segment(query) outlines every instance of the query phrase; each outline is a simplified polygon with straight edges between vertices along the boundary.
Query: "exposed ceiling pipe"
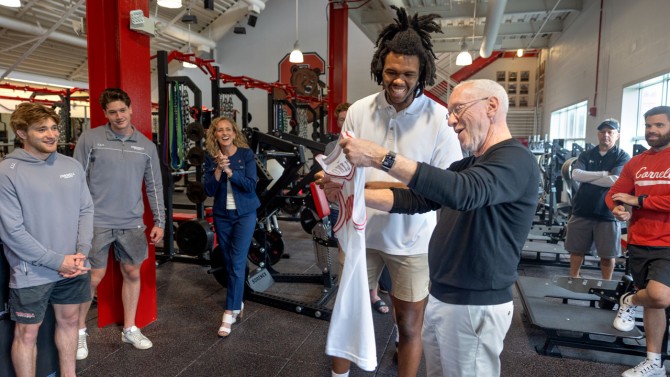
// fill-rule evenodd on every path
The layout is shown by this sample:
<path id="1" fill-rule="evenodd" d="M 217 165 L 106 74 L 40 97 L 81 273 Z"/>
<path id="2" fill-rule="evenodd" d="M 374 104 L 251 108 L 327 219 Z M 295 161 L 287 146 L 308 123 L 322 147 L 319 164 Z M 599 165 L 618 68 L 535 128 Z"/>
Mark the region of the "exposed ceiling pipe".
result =
<path id="1" fill-rule="evenodd" d="M 598 84 L 599 70 L 599 66 L 601 51 L 602 24 L 603 18 L 603 10 L 604 0 L 601 0 L 600 6 L 599 25 L 597 56 L 595 78 L 595 84 L 594 93 L 593 106 L 589 110 L 589 115 L 595 117 L 597 114 L 597 106 Z"/>
<path id="2" fill-rule="evenodd" d="M 484 31 L 484 35 L 480 49 L 480 55 L 482 58 L 486 58 L 490 57 L 497 39 L 499 30 L 502 20 L 507 0 L 489 0 Z"/>
<path id="3" fill-rule="evenodd" d="M 559 4 L 561 0 L 557 0 L 556 3 L 552 9 L 549 13 L 545 18 L 544 21 L 529 43 L 526 49 L 530 49 L 532 44 L 536 38 L 541 32 L 555 10 Z"/>
<path id="4" fill-rule="evenodd" d="M 42 35 L 48 30 L 35 25 L 4 16 L 0 16 L 0 28 L 4 28 L 32 35 Z M 87 43 L 86 39 L 58 31 L 53 31 L 48 38 L 52 40 L 82 48 L 87 48 Z M 152 17 L 150 17 L 162 27 L 160 31 L 171 36 L 187 42 L 189 39 L 189 31 L 175 26 L 169 26 L 165 21 Z M 206 38 L 199 34 L 195 33 L 191 33 L 190 38 L 191 43 L 196 46 L 199 50 L 203 50 L 207 52 L 211 49 L 215 48 L 216 44 L 213 40 Z"/>
<path id="5" fill-rule="evenodd" d="M 72 5 L 62 16 L 56 23 L 51 26 L 49 30 L 42 34 L 39 40 L 37 41 L 26 51 L 23 54 L 12 66 L 5 70 L 5 72 L 0 75 L 0 80 L 4 79 L 12 72 L 40 46 L 61 24 L 67 20 L 69 16 L 85 3 L 85 0 L 79 0 L 76 4 Z"/>
<path id="6" fill-rule="evenodd" d="M 213 39 L 206 38 L 199 34 L 195 33 L 191 33 L 187 30 L 168 24 L 161 20 L 153 17 L 149 17 L 156 22 L 160 33 L 163 33 L 179 39 L 185 42 L 190 42 L 191 44 L 196 46 L 199 51 L 208 52 L 216 47 L 216 43 Z"/>
<path id="7" fill-rule="evenodd" d="M 43 35 L 47 30 L 38 26 L 4 16 L 0 16 L 0 27 L 32 35 Z M 57 31 L 54 31 L 49 35 L 49 39 L 67 44 L 78 47 L 85 48 L 87 47 L 87 42 L 85 38 L 81 38 L 76 36 Z"/>

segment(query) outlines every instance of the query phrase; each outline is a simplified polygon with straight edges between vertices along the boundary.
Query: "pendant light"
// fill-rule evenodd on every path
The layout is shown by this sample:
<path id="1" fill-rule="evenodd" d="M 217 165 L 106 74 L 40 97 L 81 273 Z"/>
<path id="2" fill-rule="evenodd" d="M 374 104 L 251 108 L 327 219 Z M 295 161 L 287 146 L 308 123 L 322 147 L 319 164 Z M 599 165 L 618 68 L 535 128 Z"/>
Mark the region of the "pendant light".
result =
<path id="1" fill-rule="evenodd" d="M 0 6 L 3 6 L 15 8 L 21 7 L 21 1 L 19 0 L 0 0 Z"/>
<path id="2" fill-rule="evenodd" d="M 299 48 L 298 37 L 298 0 L 296 0 L 296 40 L 294 44 L 294 48 L 289 57 L 289 62 L 294 63 L 302 63 L 304 62 L 304 58 L 302 53 Z"/>
<path id="3" fill-rule="evenodd" d="M 191 49 L 190 40 L 191 30 L 191 26 L 192 25 L 188 24 L 188 42 L 187 40 L 188 45 L 187 50 L 187 54 L 193 54 L 193 50 Z M 183 68 L 196 68 L 199 67 L 195 64 L 194 64 L 189 61 L 183 61 L 182 64 Z M 194 57 L 193 56 L 189 56 L 189 60 L 190 60 Z M 190 14 L 190 9 L 189 12 Z"/>
<path id="4" fill-rule="evenodd" d="M 472 57 L 467 48 L 467 44 L 463 38 L 461 45 L 461 51 L 458 55 L 456 59 L 456 63 L 455 64 L 459 66 L 464 66 L 472 64 Z"/>
<path id="5" fill-rule="evenodd" d="M 468 48 L 464 37 L 461 43 L 461 52 L 458 54 L 455 65 L 462 66 L 472 65 L 472 57 L 467 48 Z M 474 2 L 473 25 L 472 43 L 474 47 L 474 42 L 476 21 L 476 17 L 477 1 Z"/>
<path id="6" fill-rule="evenodd" d="M 180 0 L 157 0 L 157 5 L 162 7 L 175 9 L 177 8 L 181 8 L 182 6 L 182 1 Z"/>

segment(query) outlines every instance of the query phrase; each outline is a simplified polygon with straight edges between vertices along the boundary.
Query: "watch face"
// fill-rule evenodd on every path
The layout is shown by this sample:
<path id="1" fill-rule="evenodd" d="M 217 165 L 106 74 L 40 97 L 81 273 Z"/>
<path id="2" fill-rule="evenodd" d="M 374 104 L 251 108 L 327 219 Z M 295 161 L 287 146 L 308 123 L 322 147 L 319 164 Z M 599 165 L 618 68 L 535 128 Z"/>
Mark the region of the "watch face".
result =
<path id="1" fill-rule="evenodd" d="M 381 167 L 383 171 L 387 171 L 391 169 L 393 167 L 395 160 L 395 154 L 394 152 L 391 152 L 387 153 L 383 160 L 381 164 Z"/>

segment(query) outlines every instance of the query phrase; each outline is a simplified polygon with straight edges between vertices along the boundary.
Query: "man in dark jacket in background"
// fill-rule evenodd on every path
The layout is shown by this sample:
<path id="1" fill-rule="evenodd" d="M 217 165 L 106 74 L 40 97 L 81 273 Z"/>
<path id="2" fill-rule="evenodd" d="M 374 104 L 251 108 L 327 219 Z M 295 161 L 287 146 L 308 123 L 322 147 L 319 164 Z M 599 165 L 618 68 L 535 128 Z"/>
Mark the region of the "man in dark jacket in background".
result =
<path id="1" fill-rule="evenodd" d="M 618 121 L 614 119 L 607 119 L 597 127 L 598 133 L 599 145 L 580 154 L 572 170 L 572 179 L 581 183 L 575 196 L 571 216 L 568 222 L 565 249 L 570 252 L 570 276 L 575 277 L 580 277 L 580 269 L 586 254 L 590 254 L 594 243 L 600 260 L 602 279 L 611 280 L 614 268 L 614 259 L 621 254 L 621 224 L 616 220 L 605 203 L 605 195 L 616 180 L 626 162 L 630 161 L 630 156 L 615 145 L 619 137 L 620 126 Z"/>

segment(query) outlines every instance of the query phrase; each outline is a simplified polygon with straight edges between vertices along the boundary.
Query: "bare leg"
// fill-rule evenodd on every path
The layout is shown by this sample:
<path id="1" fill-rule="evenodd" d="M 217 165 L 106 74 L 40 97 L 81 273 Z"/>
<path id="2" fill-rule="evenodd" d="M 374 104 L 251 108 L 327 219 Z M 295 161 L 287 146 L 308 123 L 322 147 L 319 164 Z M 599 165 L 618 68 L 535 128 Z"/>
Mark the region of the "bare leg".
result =
<path id="1" fill-rule="evenodd" d="M 644 307 L 644 325 L 647 344 L 647 351 L 657 353 L 661 353 L 662 339 L 667 326 L 665 314 L 665 308 L 670 307 L 670 287 L 654 280 L 650 280 L 646 288 L 639 291 L 633 296 L 631 300 L 634 305 L 640 305 Z"/>
<path id="2" fill-rule="evenodd" d="M 647 352 L 661 353 L 663 336 L 664 336 L 664 331 L 667 327 L 666 318 L 664 309 L 658 309 L 644 308 L 644 325 L 647 348 Z"/>
<path id="3" fill-rule="evenodd" d="M 37 324 L 24 324 L 16 323 L 12 348 L 11 355 L 16 377 L 34 377 L 36 373 L 36 359 L 37 351 L 36 344 L 38 332 L 41 325 L 41 322 Z"/>
<path id="4" fill-rule="evenodd" d="M 99 284 L 104 277 L 106 272 L 106 266 L 105 268 L 95 269 L 90 269 L 91 279 L 91 298 L 95 297 L 96 291 Z M 88 301 L 79 305 L 79 329 L 83 329 L 86 328 L 86 322 L 87 314 L 90 308 L 92 301 Z"/>
<path id="5" fill-rule="evenodd" d="M 77 347 L 79 310 L 80 304 L 69 304 L 67 305 L 53 304 L 56 320 L 56 326 L 54 335 L 56 346 L 59 352 L 60 372 L 62 377 L 76 377 L 76 363 L 75 359 Z"/>
<path id="6" fill-rule="evenodd" d="M 398 328 L 399 335 L 398 354 L 398 377 L 415 377 L 417 373 L 421 359 L 422 353 L 422 346 L 421 335 L 426 299 L 416 302 L 408 302 L 400 300 L 392 296 L 394 311 L 396 315 L 396 321 Z"/>
<path id="7" fill-rule="evenodd" d="M 611 280 L 612 278 L 613 273 L 615 264 L 615 259 L 613 258 L 600 258 L 600 264 L 602 279 L 607 280 Z"/>
<path id="8" fill-rule="evenodd" d="M 572 253 L 570 253 L 570 276 L 574 278 L 576 278 L 580 277 L 580 269 L 583 263 L 584 259 L 584 255 L 580 254 Z"/>
<path id="9" fill-rule="evenodd" d="M 332 371 L 333 371 L 338 374 L 342 374 L 345 373 L 350 370 L 351 362 L 349 360 L 337 357 L 333 357 L 331 358 L 332 362 Z"/>
<path id="10" fill-rule="evenodd" d="M 121 263 L 120 268 L 123 277 L 122 296 L 124 311 L 124 329 L 127 329 L 135 325 L 135 320 L 139 298 L 140 290 L 140 272 L 141 264 L 135 265 L 129 265 Z"/>

